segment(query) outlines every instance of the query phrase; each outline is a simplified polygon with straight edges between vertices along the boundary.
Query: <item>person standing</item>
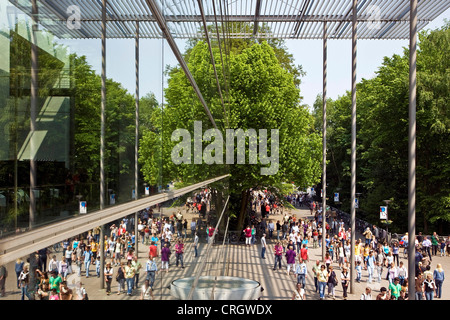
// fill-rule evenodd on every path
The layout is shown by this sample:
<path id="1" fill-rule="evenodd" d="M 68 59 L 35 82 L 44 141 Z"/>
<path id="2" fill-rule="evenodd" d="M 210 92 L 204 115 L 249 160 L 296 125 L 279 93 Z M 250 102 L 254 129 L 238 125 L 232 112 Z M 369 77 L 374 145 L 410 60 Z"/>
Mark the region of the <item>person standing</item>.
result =
<path id="1" fill-rule="evenodd" d="M 421 300 L 423 299 L 425 294 L 423 288 L 424 290 L 424 278 L 423 274 L 421 270 L 419 270 L 417 275 L 415 278 L 415 300 Z"/>
<path id="2" fill-rule="evenodd" d="M 295 273 L 297 276 L 297 284 L 301 284 L 303 289 L 304 289 L 306 284 L 307 270 L 307 266 L 303 259 L 300 256 L 299 258 L 299 262 L 296 266 Z"/>
<path id="3" fill-rule="evenodd" d="M 366 257 L 366 262 L 368 273 L 368 283 L 372 283 L 372 280 L 374 273 L 376 263 L 376 259 L 374 255 L 372 249 L 369 253 L 369 256 Z"/>
<path id="4" fill-rule="evenodd" d="M 194 257 L 198 257 L 198 252 L 199 238 L 197 232 L 194 232 L 194 240 L 193 244 L 194 250 Z"/>
<path id="5" fill-rule="evenodd" d="M 347 299 L 348 294 L 347 294 L 349 282 L 350 282 L 350 276 L 349 274 L 348 269 L 345 265 L 342 269 L 341 276 L 341 281 L 343 289 L 343 296 L 344 300 L 348 300 Z"/>
<path id="6" fill-rule="evenodd" d="M 175 247 L 176 263 L 177 268 L 180 262 L 181 265 L 181 268 L 184 268 L 183 258 L 184 250 L 184 245 L 180 238 L 176 243 Z"/>
<path id="7" fill-rule="evenodd" d="M 264 259 L 265 259 L 266 245 L 266 234 L 264 233 L 261 238 L 261 258 Z"/>
<path id="8" fill-rule="evenodd" d="M 433 234 L 431 238 L 432 248 L 432 254 L 436 256 L 438 251 L 439 245 L 439 237 L 436 232 L 433 232 Z"/>
<path id="9" fill-rule="evenodd" d="M 441 264 L 437 264 L 437 266 L 433 273 L 433 278 L 436 286 L 435 297 L 437 298 L 441 298 L 442 294 L 442 286 L 445 279 L 444 271 Z"/>
<path id="10" fill-rule="evenodd" d="M 248 246 L 252 245 L 251 244 L 252 235 L 252 231 L 250 227 L 251 226 L 247 226 L 247 228 L 242 231 L 245 233 L 245 244 Z"/>
<path id="11" fill-rule="evenodd" d="M 320 270 L 320 260 L 316 260 L 316 264 L 312 267 L 313 275 L 314 273 L 314 279 L 315 291 L 317 294 L 318 288 L 319 290 L 317 274 Z"/>
<path id="12" fill-rule="evenodd" d="M 168 243 L 165 243 L 163 248 L 161 250 L 161 262 L 162 264 L 161 269 L 166 269 L 166 272 L 170 271 L 169 270 L 169 260 L 171 253 L 169 246 L 168 248 Z"/>
<path id="13" fill-rule="evenodd" d="M 426 278 L 423 283 L 425 296 L 426 300 L 433 300 L 434 295 L 436 288 L 435 281 L 434 283 L 433 277 L 431 273 L 426 274 Z"/>
<path id="14" fill-rule="evenodd" d="M 157 265 L 155 261 L 154 257 L 150 256 L 149 257 L 148 261 L 147 259 L 146 268 L 147 275 L 146 280 L 147 280 L 149 281 L 149 285 L 152 289 L 156 278 L 157 269 Z"/>
<path id="15" fill-rule="evenodd" d="M 7 277 L 7 270 L 5 266 L 3 265 L 1 265 L 0 268 L 0 297 L 4 297 L 6 293 L 5 289 L 5 285 Z"/>
<path id="16" fill-rule="evenodd" d="M 328 296 L 330 296 L 331 295 L 333 300 L 335 300 L 335 288 L 338 282 L 337 281 L 337 276 L 333 269 L 333 266 L 329 266 L 328 277 L 327 281 L 328 289 Z"/>
<path id="17" fill-rule="evenodd" d="M 113 277 L 113 273 L 114 271 L 111 265 L 111 262 L 108 262 L 104 270 L 104 274 L 106 286 L 106 291 L 107 295 L 110 295 L 111 293 L 111 286 Z"/>
<path id="18" fill-rule="evenodd" d="M 277 242 L 277 243 L 274 247 L 275 262 L 274 265 L 273 270 L 276 270 L 277 264 L 278 264 L 279 269 L 281 269 L 281 265 L 283 250 L 283 246 L 282 248 L 281 242 Z"/>
<path id="19" fill-rule="evenodd" d="M 366 289 L 364 293 L 362 293 L 360 300 L 372 300 L 371 289 L 370 287 L 366 287 Z"/>
<path id="20" fill-rule="evenodd" d="M 127 265 L 125 268 L 125 277 L 127 285 L 127 295 L 130 296 L 132 295 L 132 291 L 134 286 L 134 278 L 136 271 L 132 265 L 131 261 L 129 261 L 128 260 Z"/>
<path id="21" fill-rule="evenodd" d="M 91 263 L 92 253 L 88 246 L 86 246 L 84 251 L 83 254 L 84 260 L 84 264 L 86 272 L 86 278 L 89 278 L 89 268 Z"/>
<path id="22" fill-rule="evenodd" d="M 294 268 L 296 253 L 292 246 L 290 245 L 287 250 L 285 254 L 285 255 L 287 262 L 287 275 L 290 275 L 290 273 L 291 267 L 293 271 L 295 271 Z"/>
<path id="23" fill-rule="evenodd" d="M 120 295 L 122 290 L 125 291 L 125 273 L 123 265 L 123 263 L 120 263 L 119 266 L 117 274 L 116 279 L 118 283 L 118 293 L 116 294 Z"/>
<path id="24" fill-rule="evenodd" d="M 133 283 L 133 288 L 138 288 L 139 286 L 139 282 L 140 270 L 142 267 L 142 266 L 138 259 L 137 255 L 134 255 L 132 259 L 132 265 L 135 270 L 134 282 Z"/>
<path id="25" fill-rule="evenodd" d="M 328 273 L 325 265 L 321 265 L 320 269 L 317 273 L 317 275 L 319 291 L 320 300 L 324 300 L 325 296 L 325 288 L 327 284 L 328 277 Z"/>

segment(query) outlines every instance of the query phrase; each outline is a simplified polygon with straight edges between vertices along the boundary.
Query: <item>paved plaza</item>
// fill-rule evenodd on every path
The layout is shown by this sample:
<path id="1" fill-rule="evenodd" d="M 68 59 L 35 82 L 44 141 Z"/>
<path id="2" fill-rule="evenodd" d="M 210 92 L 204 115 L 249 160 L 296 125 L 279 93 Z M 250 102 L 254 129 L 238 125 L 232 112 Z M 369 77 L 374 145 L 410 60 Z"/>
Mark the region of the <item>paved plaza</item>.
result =
<path id="1" fill-rule="evenodd" d="M 286 272 L 286 261 L 283 257 L 282 269 L 273 270 L 274 260 L 273 249 L 276 238 L 276 231 L 273 239 L 267 239 L 268 247 L 266 253 L 266 259 L 261 258 L 261 247 L 259 242 L 251 246 L 243 244 L 223 244 L 218 241 L 213 245 L 209 256 L 206 255 L 206 233 L 202 235 L 198 258 L 194 257 L 193 241 L 188 230 L 184 260 L 185 268 L 175 267 L 175 254 L 172 253 L 169 272 L 158 272 L 153 293 L 156 300 L 174 300 L 175 298 L 171 296 L 170 285 L 174 280 L 198 275 L 199 266 L 206 260 L 202 275 L 223 275 L 244 278 L 258 281 L 264 289 L 261 295 L 261 300 L 291 300 L 296 284 L 296 276 L 292 274 L 288 276 Z M 95 266 L 91 265 L 90 272 L 92 277 L 86 278 L 83 269 L 81 279 L 73 273 L 68 279 L 69 285 L 81 280 L 88 293 L 90 300 L 140 300 L 140 290 L 135 289 L 132 296 L 128 296 L 124 293 L 117 295 L 118 283 L 113 279 L 112 294 L 108 296 L 105 289 L 101 289 L 101 281 L 95 274 Z M 305 290 L 307 300 L 319 300 L 319 294 L 315 292 L 312 267 L 317 259 L 321 260 L 322 254 L 322 248 L 313 248 L 309 246 L 309 252 L 308 273 Z M 20 290 L 16 289 L 15 282 L 14 263 L 10 263 L 7 268 L 9 273 L 6 286 L 6 296 L 0 300 L 21 300 Z M 367 285 L 367 271 L 363 270 L 361 283 L 354 283 L 354 292 L 348 294 L 348 300 L 359 300 Z M 441 263 L 445 272 L 450 271 L 450 257 L 435 256 L 432 261 L 431 270 L 435 269 L 437 263 Z M 148 245 L 138 244 L 138 259 L 144 267 L 148 254 Z M 384 277 L 381 283 L 376 282 L 369 285 L 373 290 L 372 295 L 374 300 L 381 286 L 388 287 L 388 282 Z M 310 210 L 295 209 L 290 212 L 298 218 L 310 218 Z M 441 300 L 450 300 L 450 283 L 447 279 L 443 285 L 443 291 Z M 343 300 L 343 291 L 340 282 L 336 288 L 336 300 Z M 168 217 L 175 212 L 177 208 L 163 208 L 163 217 Z M 197 219 L 199 215 L 188 213 L 183 216 L 190 222 L 193 218 Z M 146 274 L 143 267 L 140 272 L 140 285 L 142 285 Z M 341 275 L 338 265 L 334 260 L 333 265 L 339 280 Z M 282 215 L 270 215 L 268 219 L 281 220 Z M 400 260 L 407 266 L 407 260 L 400 253 Z M 161 265 L 158 257 L 158 269 Z M 388 269 L 384 268 L 384 276 Z"/>

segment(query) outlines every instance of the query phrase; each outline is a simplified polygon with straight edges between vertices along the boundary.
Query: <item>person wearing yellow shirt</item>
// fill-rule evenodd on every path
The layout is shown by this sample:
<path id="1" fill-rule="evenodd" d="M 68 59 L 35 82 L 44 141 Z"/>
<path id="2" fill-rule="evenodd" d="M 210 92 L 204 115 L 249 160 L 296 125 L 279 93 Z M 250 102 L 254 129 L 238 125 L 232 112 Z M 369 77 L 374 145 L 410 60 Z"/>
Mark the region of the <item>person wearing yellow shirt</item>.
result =
<path id="1" fill-rule="evenodd" d="M 355 267 L 358 262 L 362 262 L 361 252 L 361 248 L 359 244 L 359 240 L 357 240 L 355 246 Z"/>
<path id="2" fill-rule="evenodd" d="M 328 277 L 328 273 L 325 265 L 321 265 L 320 269 L 321 270 L 317 271 L 317 277 L 319 286 L 319 290 L 320 300 L 323 300 L 325 295 L 325 289 L 327 285 Z"/>
<path id="3" fill-rule="evenodd" d="M 94 263 L 95 259 L 96 261 L 98 249 L 99 246 L 97 242 L 94 241 L 96 240 L 92 240 L 91 245 L 90 243 L 92 254 L 92 262 L 90 263 Z"/>

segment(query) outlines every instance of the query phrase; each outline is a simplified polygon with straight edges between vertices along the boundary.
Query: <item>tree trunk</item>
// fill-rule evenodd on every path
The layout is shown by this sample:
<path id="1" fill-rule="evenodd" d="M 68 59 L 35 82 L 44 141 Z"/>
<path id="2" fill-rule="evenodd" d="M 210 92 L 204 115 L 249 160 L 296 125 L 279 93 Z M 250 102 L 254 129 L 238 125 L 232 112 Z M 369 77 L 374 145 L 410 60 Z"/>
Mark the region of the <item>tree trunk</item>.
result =
<path id="1" fill-rule="evenodd" d="M 244 226 L 245 218 L 247 214 L 247 204 L 250 190 L 243 190 L 241 193 L 241 206 L 239 215 L 238 220 L 237 230 L 243 230 Z"/>

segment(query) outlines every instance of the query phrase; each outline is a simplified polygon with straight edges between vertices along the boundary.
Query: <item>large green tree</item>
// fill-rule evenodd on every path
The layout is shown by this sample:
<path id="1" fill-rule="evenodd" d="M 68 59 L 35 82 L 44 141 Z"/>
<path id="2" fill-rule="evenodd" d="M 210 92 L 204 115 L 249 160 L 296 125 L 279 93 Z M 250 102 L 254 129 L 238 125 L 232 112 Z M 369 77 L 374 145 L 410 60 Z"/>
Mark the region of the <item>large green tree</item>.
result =
<path id="1" fill-rule="evenodd" d="M 408 176 L 408 116 L 409 94 L 409 52 L 406 48 L 403 54 L 385 58 L 373 79 L 363 79 L 357 86 L 357 192 L 362 193 L 361 202 L 361 214 L 374 223 L 379 223 L 379 206 L 384 205 L 383 199 L 393 200 L 389 207 L 389 218 L 395 222 L 391 230 L 402 232 L 407 228 Z M 449 204 L 450 185 L 447 177 L 450 169 L 449 142 L 449 42 L 450 32 L 448 24 L 438 30 L 420 32 L 417 65 L 417 166 L 416 170 L 417 188 L 417 204 L 416 208 L 418 228 L 426 232 L 435 231 L 449 231 Z M 328 162 L 327 169 L 331 190 L 340 189 L 346 200 L 342 208 L 349 209 L 350 143 L 350 93 L 348 92 L 329 104 L 328 127 Z M 319 98 L 315 106 L 317 120 L 321 115 L 321 106 Z"/>
<path id="2" fill-rule="evenodd" d="M 280 63 L 272 46 L 267 43 L 254 43 L 247 48 L 230 54 L 227 58 L 228 82 L 227 102 L 223 106 L 219 97 L 213 69 L 207 44 L 199 40 L 189 52 L 187 63 L 195 79 L 225 141 L 227 129 L 248 131 L 253 128 L 260 139 L 262 130 L 266 129 L 268 138 L 267 147 L 269 157 L 278 153 L 278 168 L 268 175 L 261 174 L 261 170 L 270 166 L 261 162 L 261 149 L 256 163 L 251 163 L 249 151 L 250 138 L 245 141 L 245 163 L 239 165 L 236 158 L 238 145 L 236 139 L 233 152 L 235 160 L 234 164 L 226 164 L 226 146 L 217 149 L 211 154 L 224 162 L 220 164 L 207 165 L 204 161 L 197 165 L 193 147 L 190 163 L 175 164 L 171 159 L 171 151 L 181 140 L 171 141 L 172 133 L 177 129 L 186 129 L 190 134 L 190 142 L 194 143 L 194 121 L 200 121 L 203 133 L 213 127 L 184 73 L 178 68 L 171 69 L 165 96 L 167 103 L 161 111 L 154 113 L 155 130 L 144 133 L 141 143 L 140 158 L 144 175 L 147 181 L 154 182 L 160 180 L 163 185 L 170 181 L 195 182 L 226 173 L 230 173 L 229 190 L 232 195 L 231 212 L 240 218 L 240 224 L 245 214 L 248 188 L 260 186 L 267 186 L 283 181 L 293 181 L 299 186 L 307 186 L 318 181 L 320 177 L 321 142 L 320 135 L 312 131 L 314 120 L 308 109 L 300 104 L 300 92 L 296 84 L 294 75 Z M 214 47 L 214 57 L 217 70 L 222 70 L 220 51 Z M 271 149 L 271 143 L 277 139 L 271 133 L 271 129 L 277 129 L 279 134 L 278 145 Z M 202 149 L 206 152 L 215 140 L 210 143 L 203 140 Z M 221 87 L 226 88 L 223 73 L 218 73 Z M 164 123 L 163 127 L 158 127 L 158 123 Z"/>

